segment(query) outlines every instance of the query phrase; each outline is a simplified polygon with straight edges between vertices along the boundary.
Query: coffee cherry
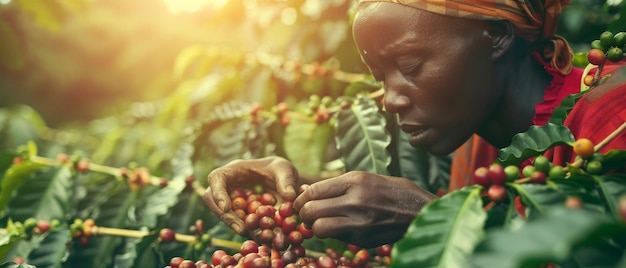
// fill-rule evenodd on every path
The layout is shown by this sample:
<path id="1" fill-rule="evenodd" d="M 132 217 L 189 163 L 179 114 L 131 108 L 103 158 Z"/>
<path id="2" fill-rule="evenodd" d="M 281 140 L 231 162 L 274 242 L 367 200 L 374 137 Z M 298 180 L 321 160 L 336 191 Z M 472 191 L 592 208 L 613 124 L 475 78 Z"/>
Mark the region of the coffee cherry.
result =
<path id="1" fill-rule="evenodd" d="M 571 196 L 566 199 L 565 204 L 566 207 L 572 209 L 580 208 L 582 205 L 582 201 L 579 197 L 575 196 Z"/>
<path id="2" fill-rule="evenodd" d="M 220 265 L 223 267 L 227 267 L 230 265 L 236 265 L 237 263 L 237 262 L 233 256 L 226 254 L 220 258 L 219 266 Z"/>
<path id="3" fill-rule="evenodd" d="M 588 162 L 586 166 L 586 170 L 589 174 L 594 175 L 598 175 L 602 173 L 603 169 L 602 164 L 600 161 L 592 160 Z"/>
<path id="4" fill-rule="evenodd" d="M 605 51 L 606 51 L 608 47 L 603 46 L 601 41 L 598 39 L 591 41 L 591 49 L 597 49 L 601 51 L 603 55 Z"/>
<path id="5" fill-rule="evenodd" d="M 621 47 L 625 45 L 626 45 L 626 32 L 619 32 L 615 34 L 614 38 L 615 44 L 613 44 L 617 47 Z"/>
<path id="6" fill-rule="evenodd" d="M 509 165 L 504 168 L 504 171 L 506 175 L 506 180 L 509 181 L 513 181 L 519 179 L 520 175 L 520 170 L 518 166 L 514 165 Z"/>
<path id="7" fill-rule="evenodd" d="M 173 268 L 179 268 L 181 263 L 185 260 L 181 257 L 173 257 L 170 261 L 169 265 Z"/>
<path id="8" fill-rule="evenodd" d="M 253 230 L 259 228 L 259 218 L 257 214 L 253 213 L 254 214 L 247 214 L 244 220 L 244 224 L 247 230 Z"/>
<path id="9" fill-rule="evenodd" d="M 573 146 L 574 153 L 584 159 L 590 158 L 594 153 L 594 145 L 592 141 L 588 139 L 584 138 L 579 138 L 581 139 L 576 140 Z"/>
<path id="10" fill-rule="evenodd" d="M 621 48 L 615 47 L 613 47 L 609 49 L 606 58 L 613 62 L 620 62 L 623 57 L 623 52 Z"/>
<path id="11" fill-rule="evenodd" d="M 263 206 L 261 202 L 257 200 L 252 200 L 254 201 L 249 201 L 248 204 L 247 210 L 246 210 L 248 214 L 256 213 L 259 207 Z M 260 214 L 259 217 L 261 217 Z"/>
<path id="12" fill-rule="evenodd" d="M 565 178 L 566 174 L 566 173 L 563 167 L 557 165 L 553 165 L 555 166 L 552 166 L 548 174 L 548 177 L 552 179 L 561 179 Z"/>
<path id="13" fill-rule="evenodd" d="M 259 249 L 259 245 L 253 240 L 248 240 L 244 241 L 240 247 L 240 248 L 239 252 L 244 256 L 248 255 L 250 253 L 258 253 Z"/>
<path id="14" fill-rule="evenodd" d="M 281 227 L 284 232 L 290 232 L 294 230 L 298 227 L 298 222 L 296 217 L 294 216 L 290 216 L 282 220 L 283 221 Z"/>
<path id="15" fill-rule="evenodd" d="M 228 255 L 224 250 L 220 249 L 213 251 L 211 261 L 213 265 L 219 265 L 223 256 Z"/>
<path id="16" fill-rule="evenodd" d="M 391 254 L 392 249 L 392 245 L 390 244 L 386 244 L 376 247 L 376 251 L 378 255 L 383 256 L 390 256 Z"/>
<path id="17" fill-rule="evenodd" d="M 272 229 L 277 226 L 274 220 L 273 217 L 263 216 L 259 221 L 259 228 L 264 229 Z"/>
<path id="18" fill-rule="evenodd" d="M 545 184 L 546 180 L 546 176 L 544 172 L 536 170 L 536 171 L 532 173 L 530 177 L 532 183 L 543 184 Z"/>
<path id="19" fill-rule="evenodd" d="M 255 211 L 258 216 L 262 218 L 263 217 L 268 217 L 272 218 L 273 217 L 275 213 L 275 209 L 273 206 L 267 205 L 261 205 Z"/>
<path id="20" fill-rule="evenodd" d="M 287 249 L 289 245 L 286 235 L 282 232 L 276 232 L 272 241 L 272 247 L 280 251 L 283 251 Z"/>
<path id="21" fill-rule="evenodd" d="M 526 165 L 522 170 L 522 175 L 525 177 L 529 177 L 534 173 L 536 169 L 535 167 L 531 165 Z"/>
<path id="22" fill-rule="evenodd" d="M 353 265 L 358 267 L 366 264 L 369 260 L 370 256 L 369 252 L 365 249 L 360 249 L 360 250 L 356 252 L 353 259 L 352 258 L 352 263 Z"/>
<path id="23" fill-rule="evenodd" d="M 168 242 L 175 241 L 175 231 L 169 228 L 164 228 L 160 230 L 159 235 L 160 238 L 162 242 Z"/>
<path id="24" fill-rule="evenodd" d="M 248 204 L 245 198 L 241 197 L 234 197 L 236 198 L 232 199 L 231 204 L 233 210 L 237 209 L 241 209 L 246 210 L 248 206 Z"/>
<path id="25" fill-rule="evenodd" d="M 265 193 L 262 193 L 259 199 L 260 202 L 264 205 L 274 206 L 275 205 L 277 201 L 275 197 L 272 193 L 267 192 L 263 192 Z"/>
<path id="26" fill-rule="evenodd" d="M 196 268 L 195 262 L 190 260 L 185 260 L 180 263 L 179 268 Z"/>
<path id="27" fill-rule="evenodd" d="M 76 170 L 80 172 L 86 172 L 89 170 L 89 166 L 90 164 L 88 159 L 82 159 L 78 161 L 76 165 Z"/>
<path id="28" fill-rule="evenodd" d="M 298 257 L 304 257 L 306 252 L 306 250 L 303 245 L 297 244 L 299 245 L 293 245 L 290 250 L 292 252 Z"/>
<path id="29" fill-rule="evenodd" d="M 336 268 L 337 266 L 334 260 L 330 257 L 326 255 L 321 255 L 323 256 L 319 256 L 316 263 L 318 265 L 315 267 L 324 268 Z"/>
<path id="30" fill-rule="evenodd" d="M 504 167 L 502 165 L 498 164 L 491 164 L 488 169 L 489 170 L 488 174 L 490 181 L 494 184 L 503 185 L 506 181 L 506 175 L 504 171 Z"/>
<path id="31" fill-rule="evenodd" d="M 42 234 L 47 232 L 50 230 L 50 226 L 49 222 L 41 220 L 37 222 L 36 229 L 37 229 L 39 234 Z"/>
<path id="32" fill-rule="evenodd" d="M 489 178 L 489 171 L 487 167 L 478 167 L 474 172 L 474 183 L 482 186 L 486 186 L 490 185 L 491 182 Z"/>
<path id="33" fill-rule="evenodd" d="M 605 54 L 603 50 L 594 48 L 589 51 L 587 56 L 590 63 L 594 65 L 598 65 L 602 64 L 605 60 L 606 58 Z"/>
<path id="34" fill-rule="evenodd" d="M 537 170 L 545 173 L 546 174 L 548 173 L 552 165 L 552 164 L 548 158 L 544 156 L 541 155 L 536 157 L 533 163 L 536 169 Z"/>
<path id="35" fill-rule="evenodd" d="M 612 46 L 614 43 L 615 42 L 613 33 L 609 31 L 604 31 L 600 36 L 600 41 L 603 47 L 607 48 Z"/>
<path id="36" fill-rule="evenodd" d="M 583 80 L 584 84 L 587 86 L 592 86 L 593 84 L 594 76 L 590 75 L 586 75 Z"/>
<path id="37" fill-rule="evenodd" d="M 294 211 L 293 202 L 289 201 L 284 201 L 286 202 L 281 203 L 278 209 L 279 214 L 284 218 L 286 218 L 294 214 Z"/>
<path id="38" fill-rule="evenodd" d="M 488 190 L 488 195 L 489 199 L 495 202 L 498 202 L 502 201 L 506 198 L 507 192 L 506 194 L 506 189 L 503 185 L 495 184 L 497 185 L 492 185 Z"/>
<path id="39" fill-rule="evenodd" d="M 272 229 L 262 229 L 258 237 L 258 241 L 262 244 L 267 244 L 267 245 L 271 244 L 274 237 L 274 233 Z"/>
<path id="40" fill-rule="evenodd" d="M 242 198 L 246 199 L 248 195 L 241 189 L 235 189 L 230 192 L 230 196 L 231 200 L 233 200 L 238 197 L 242 197 Z M 248 201 L 247 199 L 246 201 Z"/>
<path id="41" fill-rule="evenodd" d="M 618 207 L 620 216 L 622 221 L 626 222 L 626 195 L 623 195 L 619 198 L 618 203 Z"/>
<path id="42" fill-rule="evenodd" d="M 290 231 L 288 236 L 289 240 L 292 245 L 299 245 L 303 242 L 304 238 L 301 232 L 297 230 Z"/>
<path id="43" fill-rule="evenodd" d="M 313 231 L 307 228 L 304 223 L 300 223 L 298 226 L 298 231 L 300 231 L 305 239 L 308 239 L 313 237 Z"/>

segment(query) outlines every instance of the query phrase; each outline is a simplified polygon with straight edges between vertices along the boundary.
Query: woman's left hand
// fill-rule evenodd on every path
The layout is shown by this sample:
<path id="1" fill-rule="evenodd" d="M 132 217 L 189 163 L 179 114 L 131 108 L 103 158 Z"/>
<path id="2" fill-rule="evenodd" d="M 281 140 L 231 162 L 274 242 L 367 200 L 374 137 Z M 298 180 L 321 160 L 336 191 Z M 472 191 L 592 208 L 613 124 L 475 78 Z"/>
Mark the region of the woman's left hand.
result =
<path id="1" fill-rule="evenodd" d="M 399 240 L 406 231 L 410 223 L 423 207 L 437 197 L 433 194 L 420 188 L 413 182 L 407 179 L 373 174 L 359 171 L 355 171 L 312 184 L 294 200 L 294 206 L 301 220 L 312 229 L 314 234 L 320 238 L 332 237 L 365 248 L 370 248 Z"/>

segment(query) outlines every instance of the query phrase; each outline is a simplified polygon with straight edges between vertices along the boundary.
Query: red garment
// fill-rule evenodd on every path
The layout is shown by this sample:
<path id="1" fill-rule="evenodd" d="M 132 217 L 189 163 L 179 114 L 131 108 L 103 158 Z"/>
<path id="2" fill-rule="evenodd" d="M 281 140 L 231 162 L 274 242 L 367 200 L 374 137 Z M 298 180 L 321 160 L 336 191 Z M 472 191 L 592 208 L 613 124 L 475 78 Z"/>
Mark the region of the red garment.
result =
<path id="1" fill-rule="evenodd" d="M 600 87 L 594 89 L 580 99 L 569 114 L 564 122 L 576 138 L 587 138 L 597 144 L 623 123 L 626 122 L 626 84 L 625 80 L 613 81 L 609 80 Z M 498 156 L 498 149 L 475 134 L 471 139 L 455 151 L 452 162 L 449 191 L 473 184 L 473 173 L 476 168 L 490 165 Z M 570 74 L 563 76 L 544 62 L 545 70 L 555 77 L 545 91 L 544 100 L 535 106 L 535 115 L 533 119 L 533 124 L 538 125 L 546 124 L 555 108 L 559 106 L 562 100 L 569 95 L 580 92 L 583 69 L 573 68 Z M 560 146 L 548 151 L 546 155 L 556 164 L 563 165 L 567 162 L 573 162 L 575 156 L 570 146 Z M 600 152 L 604 153 L 610 149 L 626 149 L 626 134 L 622 134 L 604 147 Z M 618 64 L 604 65 L 602 77 L 618 68 L 626 66 L 626 59 Z M 590 74 L 595 74 L 595 69 Z"/>

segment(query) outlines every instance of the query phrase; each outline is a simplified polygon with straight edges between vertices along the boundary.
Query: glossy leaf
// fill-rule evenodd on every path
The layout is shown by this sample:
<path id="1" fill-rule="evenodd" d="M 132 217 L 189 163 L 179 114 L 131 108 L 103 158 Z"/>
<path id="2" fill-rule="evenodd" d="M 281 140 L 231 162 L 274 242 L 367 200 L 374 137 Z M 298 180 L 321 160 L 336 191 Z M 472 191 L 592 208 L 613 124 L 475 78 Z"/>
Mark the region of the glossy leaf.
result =
<path id="1" fill-rule="evenodd" d="M 162 266 L 162 261 L 157 258 L 153 251 L 154 246 L 159 237 L 159 232 L 155 231 L 145 236 L 138 238 L 129 239 L 122 253 L 115 256 L 114 265 L 115 268 L 131 268 L 154 267 Z"/>
<path id="2" fill-rule="evenodd" d="M 114 190 L 114 194 L 104 203 L 100 205 L 91 217 L 94 218 L 96 225 L 101 226 L 115 228 L 127 228 L 129 221 L 129 217 L 137 201 L 137 191 L 131 191 L 124 182 L 119 182 Z M 87 246 L 82 246 L 75 240 L 74 247 L 68 261 L 71 265 L 82 265 L 95 268 L 106 267 L 111 263 L 113 254 L 122 241 L 121 237 L 111 236 L 94 236 L 89 238 L 89 242 Z"/>
<path id="3" fill-rule="evenodd" d="M 20 164 L 16 165 L 12 165 L 5 173 L 3 177 L 1 182 L 0 193 L 0 212 L 4 211 L 12 196 L 15 190 L 21 186 L 27 179 L 32 173 L 45 167 L 46 166 L 26 160 Z"/>
<path id="4" fill-rule="evenodd" d="M 522 198 L 523 203 L 530 209 L 527 216 L 529 218 L 545 214 L 548 208 L 554 206 L 563 206 L 566 198 L 562 193 L 547 185 L 536 184 L 532 183 L 524 184 L 520 184 L 510 183 L 509 186 L 512 186 Z"/>
<path id="5" fill-rule="evenodd" d="M 591 243 L 597 243 L 597 239 L 603 237 L 619 236 L 623 237 L 626 232 L 626 226 L 601 213 L 579 209 L 575 210 L 561 208 L 559 209 L 551 210 L 542 217 L 528 222 L 514 231 L 501 229 L 487 232 L 486 238 L 476 249 L 469 260 L 471 267 L 527 268 L 538 267 L 542 264 L 564 261 L 572 252 L 574 248 L 584 246 Z"/>
<path id="6" fill-rule="evenodd" d="M 518 165 L 527 159 L 541 154 L 548 149 L 555 146 L 573 143 L 575 141 L 573 135 L 567 127 L 551 123 L 548 123 L 543 126 L 531 126 L 527 132 L 517 134 L 514 136 L 510 145 L 504 148 L 499 151 L 499 157 L 497 161 L 505 165 Z"/>
<path id="7" fill-rule="evenodd" d="M 385 128 L 385 117 L 379 113 L 378 108 L 374 100 L 367 98 L 360 97 L 355 101 L 357 102 L 348 109 L 344 109 L 338 112 L 335 128 L 337 133 L 335 137 L 336 143 L 342 160 L 345 164 L 347 171 L 359 170 L 379 174 L 388 174 L 387 166 L 391 163 L 391 157 L 387 150 L 387 147 L 391 141 L 390 135 Z"/>
<path id="8" fill-rule="evenodd" d="M 287 157 L 298 169 L 302 174 L 315 176 L 318 175 L 322 168 L 327 146 L 331 137 L 331 128 L 329 124 L 325 123 L 321 124 L 317 124 L 310 118 L 297 118 L 293 117 L 286 129 L 283 144 Z"/>
<path id="9" fill-rule="evenodd" d="M 55 219 L 60 220 L 64 220 L 70 211 L 73 181 L 72 180 L 72 173 L 69 167 L 65 166 L 59 166 L 57 167 L 51 167 L 41 172 L 33 173 L 18 190 L 14 198 L 11 199 L 7 211 L 7 216 L 17 221 L 23 221 L 30 217 L 40 220 L 50 220 Z"/>
<path id="10" fill-rule="evenodd" d="M 450 193 L 424 207 L 409 227 L 405 236 L 394 245 L 392 252 L 394 259 L 391 266 L 395 268 L 404 267 L 439 267 L 443 268 L 454 267 L 465 267 L 466 259 L 483 237 L 483 227 L 487 217 L 482 205 L 480 194 L 482 188 L 478 186 L 471 186 Z"/>
<path id="11" fill-rule="evenodd" d="M 602 160 L 602 165 L 603 169 L 608 171 L 609 170 L 615 169 L 624 168 L 626 167 L 626 150 L 610 150 L 605 154 L 603 155 Z"/>
<path id="12" fill-rule="evenodd" d="M 613 174 L 615 175 L 593 176 L 598 186 L 598 191 L 602 199 L 606 205 L 608 211 L 617 219 L 621 219 L 621 214 L 619 204 L 619 200 L 622 196 L 626 195 L 626 175 L 622 174 Z"/>
<path id="13" fill-rule="evenodd" d="M 31 251 L 27 258 L 28 263 L 36 266 L 37 267 L 62 267 L 62 262 L 68 253 L 66 245 L 71 238 L 68 229 L 64 228 L 57 228 L 45 234 L 45 237 L 38 246 Z"/>
<path id="14" fill-rule="evenodd" d="M 17 264 L 13 262 L 5 262 L 7 263 L 0 264 L 0 268 L 38 268 L 34 266 L 33 265 L 27 264 L 21 263 L 23 264 Z"/>

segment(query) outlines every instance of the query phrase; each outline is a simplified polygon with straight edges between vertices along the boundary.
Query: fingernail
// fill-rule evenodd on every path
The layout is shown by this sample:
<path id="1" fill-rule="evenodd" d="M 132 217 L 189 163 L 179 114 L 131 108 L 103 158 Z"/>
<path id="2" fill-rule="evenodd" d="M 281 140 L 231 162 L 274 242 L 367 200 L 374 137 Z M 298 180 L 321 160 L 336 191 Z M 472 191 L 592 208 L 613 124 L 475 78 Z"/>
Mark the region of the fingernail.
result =
<path id="1" fill-rule="evenodd" d="M 225 202 L 223 200 L 219 200 L 221 201 L 218 201 L 218 206 L 223 212 L 225 209 Z"/>

